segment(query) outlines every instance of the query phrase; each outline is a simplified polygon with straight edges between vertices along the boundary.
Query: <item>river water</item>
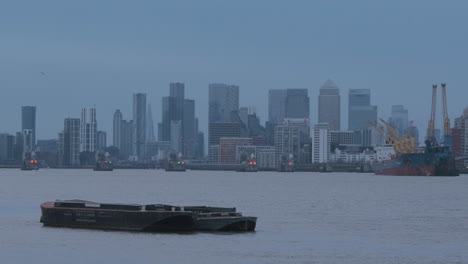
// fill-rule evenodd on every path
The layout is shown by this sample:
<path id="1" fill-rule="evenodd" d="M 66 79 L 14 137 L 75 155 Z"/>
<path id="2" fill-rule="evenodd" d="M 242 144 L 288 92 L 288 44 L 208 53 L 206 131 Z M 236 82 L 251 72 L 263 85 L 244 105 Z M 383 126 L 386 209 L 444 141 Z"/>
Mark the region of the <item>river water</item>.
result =
<path id="1" fill-rule="evenodd" d="M 167 172 L 160 170 L 117 170 L 113 172 L 96 172 L 89 170 L 72 170 L 42 169 L 38 171 L 25 171 L 6 169 L 0 171 L 0 263 L 373 263 L 468 263 L 468 176 L 452 177 L 398 177 L 351 173 L 284 173 L 268 172 L 246 173 L 207 171 Z M 138 203 L 162 203 L 178 205 L 205 205 L 235 207 L 244 214 L 258 217 L 256 233 L 200 233 L 180 234 L 124 232 L 43 227 L 40 221 L 40 203 L 50 200 L 74 198 L 103 202 Z"/>

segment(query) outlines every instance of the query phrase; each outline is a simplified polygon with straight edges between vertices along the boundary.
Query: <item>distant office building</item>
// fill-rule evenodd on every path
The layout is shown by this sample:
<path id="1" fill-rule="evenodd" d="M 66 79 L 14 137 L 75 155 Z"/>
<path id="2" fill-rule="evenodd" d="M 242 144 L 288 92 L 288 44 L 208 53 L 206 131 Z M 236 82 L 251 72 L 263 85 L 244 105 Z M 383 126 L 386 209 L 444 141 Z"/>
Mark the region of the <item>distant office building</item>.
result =
<path id="1" fill-rule="evenodd" d="M 405 106 L 401 105 L 393 105 L 391 108 L 391 116 L 389 120 L 389 122 L 392 126 L 399 134 L 401 136 L 406 136 L 409 122 L 408 124 L 408 110 L 403 107 Z"/>
<path id="2" fill-rule="evenodd" d="M 291 156 L 296 161 L 298 161 L 300 157 L 300 135 L 298 127 L 294 126 L 281 125 L 275 127 L 275 157 L 277 166 L 281 162 L 283 158 L 287 159 Z"/>
<path id="3" fill-rule="evenodd" d="M 99 151 L 103 151 L 107 146 L 107 133 L 103 131 L 97 131 L 97 141 L 96 146 L 97 144 L 96 150 Z"/>
<path id="4" fill-rule="evenodd" d="M 340 116 L 341 111 L 340 102 L 340 95 L 338 86 L 331 80 L 329 78 L 323 85 L 320 89 L 319 101 L 318 118 L 318 123 L 328 123 L 330 129 L 335 131 L 340 130 L 340 125 L 341 121 Z"/>
<path id="5" fill-rule="evenodd" d="M 310 119 L 310 100 L 308 96 L 308 89 L 287 89 L 286 99 L 285 106 L 285 118 L 305 118 Z"/>
<path id="6" fill-rule="evenodd" d="M 154 128 L 154 124 L 152 115 L 152 111 L 151 104 L 148 104 L 147 112 L 146 129 L 147 129 L 146 134 L 146 138 L 147 142 L 152 142 L 156 141 L 155 133 Z"/>
<path id="7" fill-rule="evenodd" d="M 59 141 L 56 139 L 51 139 L 47 140 L 37 140 L 37 148 L 39 152 L 58 153 L 59 149 Z"/>
<path id="8" fill-rule="evenodd" d="M 145 154 L 146 134 L 146 94 L 142 93 L 138 93 L 133 95 L 133 156 L 140 158 L 143 158 Z"/>
<path id="9" fill-rule="evenodd" d="M 120 156 L 124 159 L 128 159 L 133 153 L 133 134 L 134 132 L 133 121 L 130 121 L 122 120 L 121 125 L 121 141 L 119 150 Z"/>
<path id="10" fill-rule="evenodd" d="M 209 146 L 208 147 L 208 162 L 211 163 L 218 163 L 219 159 L 219 145 L 211 145 Z"/>
<path id="11" fill-rule="evenodd" d="M 170 83 L 170 95 L 162 98 L 162 121 L 158 129 L 158 133 L 160 129 L 160 134 L 158 137 L 159 141 L 171 141 L 171 121 L 182 121 L 181 125 L 184 130 L 184 116 L 185 94 L 185 87 L 183 83 Z"/>
<path id="12" fill-rule="evenodd" d="M 260 146 L 244 145 L 242 146 L 236 146 L 236 163 L 240 163 L 240 162 L 248 160 L 253 156 L 257 162 L 257 166 L 262 169 L 273 169 L 278 167 L 275 160 L 275 146 Z"/>
<path id="13" fill-rule="evenodd" d="M 259 117 L 254 113 L 255 114 L 249 114 L 247 117 L 247 121 L 248 133 L 249 137 L 264 137 L 266 140 L 267 136 L 267 133 L 266 128 L 261 125 Z"/>
<path id="14" fill-rule="evenodd" d="M 182 152 L 182 142 L 183 136 L 182 125 L 182 121 L 178 120 L 179 121 L 171 121 L 171 147 L 175 152 L 180 153 Z"/>
<path id="15" fill-rule="evenodd" d="M 20 162 L 24 161 L 23 160 L 23 133 L 21 132 L 17 132 L 16 134 L 14 148 L 14 157 L 15 161 Z"/>
<path id="16" fill-rule="evenodd" d="M 185 158 L 190 159 L 194 157 L 195 153 L 195 148 L 197 137 L 196 123 L 195 112 L 195 101 L 190 99 L 185 99 L 184 102 L 183 125 L 182 130 L 183 128 L 183 153 Z"/>
<path id="17" fill-rule="evenodd" d="M 377 122 L 377 106 L 370 106 L 370 89 L 350 89 L 349 92 L 348 117 L 349 131 L 357 131 L 361 130 L 366 129 L 372 126 L 372 122 Z"/>
<path id="18" fill-rule="evenodd" d="M 468 108 L 464 109 L 464 110 L 462 115 L 454 120 L 454 128 L 458 130 L 457 133 L 457 137 L 454 141 L 454 146 L 456 142 L 457 143 L 459 144 L 459 149 L 455 148 L 456 151 L 460 153 L 461 156 L 468 156 Z M 460 166 L 467 167 L 468 165 L 468 160 L 464 160 L 463 162 L 459 162 L 458 165 Z"/>
<path id="19" fill-rule="evenodd" d="M 268 107 L 269 111 L 269 117 L 268 121 L 274 124 L 278 124 L 282 123 L 284 118 L 285 118 L 285 110 L 286 102 L 287 90 L 285 89 L 270 89 L 269 92 L 269 103 Z"/>
<path id="20" fill-rule="evenodd" d="M 310 135 L 310 122 L 308 118 L 285 118 L 283 122 L 283 125 L 292 126 L 298 127 L 300 135 L 300 141 L 301 145 L 302 145 L 309 141 Z"/>
<path id="21" fill-rule="evenodd" d="M 96 108 L 83 108 L 81 114 L 81 121 L 80 126 L 81 124 L 80 133 L 81 138 L 80 141 L 80 152 L 96 152 L 97 136 L 97 129 L 96 112 Z"/>
<path id="22" fill-rule="evenodd" d="M 121 150 L 122 146 L 121 147 L 122 141 L 122 126 L 123 116 L 120 110 L 118 109 L 117 109 L 114 114 L 113 121 L 113 146 L 119 148 L 117 149 Z"/>
<path id="23" fill-rule="evenodd" d="M 356 133 L 353 131 L 330 131 L 330 151 L 333 152 L 340 146 L 347 145 L 352 145 L 356 144 L 356 139 L 355 141 Z"/>
<path id="24" fill-rule="evenodd" d="M 204 158 L 205 156 L 205 146 L 204 133 L 202 132 L 198 132 L 197 140 L 196 151 L 196 157 L 200 159 Z"/>
<path id="25" fill-rule="evenodd" d="M 80 166 L 79 154 L 80 155 L 80 118 L 66 118 L 64 122 L 64 128 L 63 132 L 59 136 L 60 140 L 61 140 L 60 144 L 61 148 L 60 149 L 60 153 L 62 156 L 62 161 L 64 166 Z"/>
<path id="26" fill-rule="evenodd" d="M 22 143 L 23 153 L 26 152 L 30 152 L 35 150 L 34 143 L 33 144 L 34 140 L 33 138 L 34 136 L 33 132 L 34 133 L 32 129 L 23 129 L 22 131 L 22 135 L 21 140 L 22 138 Z"/>
<path id="27" fill-rule="evenodd" d="M 320 123 L 315 125 L 313 130 L 312 153 L 312 163 L 327 163 L 330 153 L 331 139 L 331 135 L 328 123 Z"/>
<path id="28" fill-rule="evenodd" d="M 172 120 L 183 120 L 184 109 L 185 91 L 185 87 L 184 83 L 171 83 L 170 86 L 170 97 L 176 98 L 175 99 L 175 104 L 174 108 L 176 112 L 175 115 L 175 119 Z"/>
<path id="29" fill-rule="evenodd" d="M 30 130 L 32 133 L 32 139 L 31 151 L 34 147 L 36 143 L 36 107 L 34 106 L 22 106 L 22 131 L 26 130 Z"/>
<path id="30" fill-rule="evenodd" d="M 159 142 L 160 141 L 170 141 L 170 129 L 171 121 L 177 121 L 176 114 L 177 116 L 176 107 L 176 98 L 174 97 L 168 96 L 162 98 L 162 123 L 160 124 L 161 128 L 160 138 L 158 135 Z"/>
<path id="31" fill-rule="evenodd" d="M 14 149 L 15 137 L 12 135 L 5 133 L 0 133 L 0 161 L 5 161 L 10 160 L 8 161 L 14 160 Z"/>
<path id="32" fill-rule="evenodd" d="M 239 86 L 234 85 L 230 85 L 219 83 L 215 83 L 213 84 L 209 84 L 209 123 L 220 122 L 229 122 L 231 119 L 231 112 L 239 110 Z"/>
<path id="33" fill-rule="evenodd" d="M 225 137 L 241 137 L 241 128 L 240 123 L 236 123 L 230 122 L 232 123 L 210 123 L 209 126 L 209 134 L 210 136 L 209 141 L 209 145 L 219 145 L 220 141 L 220 138 Z"/>
<path id="34" fill-rule="evenodd" d="M 417 146 L 420 144 L 419 133 L 418 127 L 414 126 L 409 126 L 411 127 L 408 127 L 409 136 L 414 137 L 416 147 Z"/>
<path id="35" fill-rule="evenodd" d="M 241 146 L 252 145 L 252 138 L 224 138 L 224 137 L 220 139 L 219 150 L 219 163 L 226 164 L 235 164 L 236 162 L 236 148 L 237 146 Z"/>
<path id="36" fill-rule="evenodd" d="M 247 107 L 241 107 L 239 110 L 239 116 L 242 122 L 243 123 L 247 125 L 248 120 L 249 110 Z"/>
<path id="37" fill-rule="evenodd" d="M 360 131 L 355 131 L 355 144 L 357 145 L 361 145 L 365 147 L 371 147 L 380 146 L 384 144 L 385 144 L 385 139 L 386 139 L 385 135 L 381 135 L 377 130 L 375 127 L 368 127 L 370 128 L 359 130 Z"/>

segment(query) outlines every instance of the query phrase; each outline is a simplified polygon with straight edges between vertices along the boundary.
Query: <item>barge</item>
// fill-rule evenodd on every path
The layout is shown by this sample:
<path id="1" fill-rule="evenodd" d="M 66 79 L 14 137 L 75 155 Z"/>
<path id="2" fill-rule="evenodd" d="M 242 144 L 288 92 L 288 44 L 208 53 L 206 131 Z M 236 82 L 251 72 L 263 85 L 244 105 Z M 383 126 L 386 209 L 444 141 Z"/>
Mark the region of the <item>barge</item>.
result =
<path id="1" fill-rule="evenodd" d="M 54 202 L 50 201 L 41 204 L 42 217 L 40 221 L 45 226 L 98 229 L 111 230 L 159 232 L 202 231 L 238 231 L 242 232 L 251 231 L 255 231 L 257 217 L 244 216 L 234 208 L 197 206 L 176 206 L 157 204 L 144 205 L 136 204 L 118 204 L 102 203 L 80 200 L 58 200 Z"/>

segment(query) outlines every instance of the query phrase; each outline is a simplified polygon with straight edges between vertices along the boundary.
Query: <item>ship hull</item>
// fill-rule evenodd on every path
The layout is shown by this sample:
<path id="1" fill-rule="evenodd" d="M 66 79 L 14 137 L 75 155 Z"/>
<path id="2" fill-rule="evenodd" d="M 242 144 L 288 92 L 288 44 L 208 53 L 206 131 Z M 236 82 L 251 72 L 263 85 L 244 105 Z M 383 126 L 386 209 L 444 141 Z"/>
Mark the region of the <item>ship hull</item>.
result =
<path id="1" fill-rule="evenodd" d="M 411 176 L 458 176 L 459 174 L 458 170 L 456 169 L 453 155 L 442 153 L 412 153 L 410 154 L 402 154 L 397 159 L 378 162 L 374 162 L 372 165 L 373 172 L 377 175 Z"/>
<path id="2" fill-rule="evenodd" d="M 195 226 L 196 230 L 205 231 L 228 231 L 226 232 L 235 231 L 239 231 L 250 232 L 255 230 L 257 217 L 232 216 L 226 216 L 224 217 L 214 217 L 198 218 Z"/>
<path id="3" fill-rule="evenodd" d="M 41 205 L 42 216 L 41 221 L 45 226 L 97 229 L 129 231 L 165 232 L 172 231 L 190 231 L 194 229 L 195 223 L 195 219 L 193 214 L 187 212 L 153 211 L 112 210 L 87 208 L 82 208 L 54 207 L 52 202 L 46 202 Z"/>
<path id="4" fill-rule="evenodd" d="M 233 208 L 198 206 L 191 206 L 185 207 L 155 204 L 151 205 L 107 204 L 102 204 L 88 201 L 78 200 L 70 200 L 60 201 L 54 202 L 46 202 L 41 205 L 42 216 L 40 221 L 45 226 L 110 230 L 129 231 L 162 232 L 210 231 L 235 231 L 239 232 L 254 231 L 256 224 L 256 217 L 244 216 Z"/>

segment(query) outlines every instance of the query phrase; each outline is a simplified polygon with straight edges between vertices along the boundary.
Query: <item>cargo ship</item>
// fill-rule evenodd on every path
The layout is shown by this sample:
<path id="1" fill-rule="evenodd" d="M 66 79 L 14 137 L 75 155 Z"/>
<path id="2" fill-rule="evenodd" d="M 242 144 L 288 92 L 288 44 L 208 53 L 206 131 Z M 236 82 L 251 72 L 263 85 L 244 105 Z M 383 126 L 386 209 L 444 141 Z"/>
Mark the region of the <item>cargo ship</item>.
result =
<path id="1" fill-rule="evenodd" d="M 255 230 L 256 222 L 257 218 L 244 216 L 234 208 L 198 206 L 176 206 L 156 204 L 145 205 L 133 204 L 121 204 L 99 203 L 81 200 L 58 200 L 54 202 L 50 201 L 41 204 L 41 222 L 45 226 L 98 229 L 111 230 L 158 232 L 208 231 L 234 231 L 243 232 Z"/>
<path id="2" fill-rule="evenodd" d="M 450 120 L 447 113 L 446 88 L 446 84 L 442 82 L 442 94 L 443 116 L 444 132 L 441 144 L 438 143 L 438 139 L 435 136 L 435 112 L 437 93 L 437 85 L 432 85 L 432 102 L 431 115 L 428 123 L 427 138 L 425 141 L 425 147 L 422 151 L 416 149 L 415 141 L 410 132 L 412 121 L 408 128 L 406 136 L 400 136 L 394 127 L 383 119 L 379 119 L 385 126 L 385 127 L 376 123 L 376 128 L 382 135 L 387 134 L 387 142 L 393 149 L 393 153 L 387 152 L 383 155 L 379 152 L 385 148 L 377 149 L 376 152 L 377 160 L 372 163 L 372 169 L 376 175 L 416 176 L 458 176 L 459 172 L 456 166 L 454 153 L 451 151 L 452 143 L 452 138 L 450 130 Z"/>
<path id="3" fill-rule="evenodd" d="M 455 157 L 448 147 L 435 147 L 429 151 L 422 153 L 409 153 L 401 154 L 392 159 L 373 162 L 372 167 L 373 171 L 377 175 L 414 176 L 458 176 L 459 172 L 455 165 Z"/>

